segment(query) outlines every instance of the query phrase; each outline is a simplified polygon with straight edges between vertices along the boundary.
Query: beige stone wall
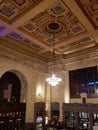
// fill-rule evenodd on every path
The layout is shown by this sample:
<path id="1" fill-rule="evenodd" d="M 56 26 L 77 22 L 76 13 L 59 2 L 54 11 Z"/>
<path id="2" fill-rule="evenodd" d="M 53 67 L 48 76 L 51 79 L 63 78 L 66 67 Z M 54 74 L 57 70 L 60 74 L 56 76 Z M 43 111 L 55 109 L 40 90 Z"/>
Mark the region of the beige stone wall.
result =
<path id="1" fill-rule="evenodd" d="M 29 67 L 24 64 L 18 63 L 20 62 L 15 62 L 15 61 L 13 62 L 12 60 L 4 58 L 1 58 L 0 61 L 0 78 L 6 71 L 10 71 L 15 73 L 20 79 L 22 83 L 21 99 L 21 102 L 26 102 L 26 121 L 28 122 L 33 121 L 34 117 L 33 114 L 34 116 L 34 103 L 36 100 L 35 95 L 36 97 L 36 84 L 37 78 L 39 74 L 34 70 L 30 67 Z M 25 88 L 25 92 L 24 90 Z"/>
<path id="2" fill-rule="evenodd" d="M 40 70 L 38 63 L 36 66 L 35 62 L 32 61 L 32 64 L 29 64 L 30 61 L 20 62 L 17 60 L 13 60 L 7 57 L 0 57 L 0 77 L 7 71 L 11 71 L 13 72 L 20 78 L 22 86 L 21 97 L 21 102 L 26 102 L 27 106 L 26 107 L 26 122 L 32 122 L 34 119 L 34 102 L 38 102 L 41 101 L 46 103 L 46 110 L 48 113 L 49 119 L 50 117 L 50 103 L 53 102 L 59 102 L 60 104 L 60 120 L 62 120 L 62 103 L 65 102 L 79 103 L 81 102 L 81 98 L 79 99 L 70 99 L 69 90 L 69 70 L 71 70 L 88 67 L 97 65 L 98 67 L 98 58 L 93 56 L 91 57 L 85 60 L 85 58 L 81 60 L 80 61 L 75 59 L 75 60 L 71 58 L 70 60 L 70 58 L 66 61 L 65 59 L 65 72 L 61 71 L 55 74 L 62 78 L 62 82 L 58 85 L 56 87 L 52 87 L 45 82 L 46 77 L 49 75 L 44 72 L 38 70 Z M 87 99 L 88 104 L 89 103 L 93 102 L 94 103 L 98 103 L 98 99 Z M 41 68 L 44 70 L 44 67 Z"/>
<path id="3" fill-rule="evenodd" d="M 46 76 L 49 76 L 44 73 L 37 71 L 33 68 L 19 62 L 15 61 L 12 60 L 7 58 L 1 57 L 0 62 L 0 78 L 6 71 L 10 71 L 16 74 L 20 79 L 22 83 L 21 98 L 21 102 L 26 102 L 26 122 L 32 122 L 34 119 L 34 102 L 38 102 L 43 101 L 41 102 L 46 102 L 46 109 L 48 113 L 49 117 L 50 115 L 50 103 L 53 102 L 60 102 L 60 107 L 62 110 L 62 102 L 64 102 L 64 89 L 65 91 L 64 84 L 64 79 L 62 73 L 60 73 L 60 74 L 63 79 L 63 80 L 58 86 L 52 88 L 52 87 L 45 82 Z"/>

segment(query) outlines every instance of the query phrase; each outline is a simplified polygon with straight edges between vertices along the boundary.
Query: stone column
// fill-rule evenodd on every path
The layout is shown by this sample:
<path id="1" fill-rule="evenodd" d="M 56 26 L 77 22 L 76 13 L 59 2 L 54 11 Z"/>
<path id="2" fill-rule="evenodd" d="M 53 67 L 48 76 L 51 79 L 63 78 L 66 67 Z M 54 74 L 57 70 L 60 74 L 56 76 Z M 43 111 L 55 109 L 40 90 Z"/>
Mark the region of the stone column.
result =
<path id="1" fill-rule="evenodd" d="M 51 119 L 51 109 L 52 95 L 52 90 L 51 86 L 47 83 L 46 83 L 45 96 L 46 110 L 48 118 Z"/>
<path id="2" fill-rule="evenodd" d="M 70 92 L 68 91 L 70 91 L 69 80 L 69 71 L 67 69 L 65 72 L 65 75 L 64 79 L 65 77 L 64 82 L 65 91 L 64 96 L 64 101 L 65 103 L 69 103 L 70 96 Z"/>

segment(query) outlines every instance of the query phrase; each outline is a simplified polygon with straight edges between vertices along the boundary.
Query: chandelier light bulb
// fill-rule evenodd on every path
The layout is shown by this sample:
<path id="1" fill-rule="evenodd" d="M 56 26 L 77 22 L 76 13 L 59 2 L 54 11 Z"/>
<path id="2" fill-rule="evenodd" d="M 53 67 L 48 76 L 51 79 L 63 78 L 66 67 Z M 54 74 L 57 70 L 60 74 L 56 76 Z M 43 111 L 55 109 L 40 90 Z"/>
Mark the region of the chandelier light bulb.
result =
<path id="1" fill-rule="evenodd" d="M 52 86 L 57 86 L 55 85 L 59 84 L 59 82 L 63 79 L 59 78 L 58 78 L 54 75 L 56 74 L 52 74 L 52 76 L 51 77 L 46 79 L 47 82 Z"/>

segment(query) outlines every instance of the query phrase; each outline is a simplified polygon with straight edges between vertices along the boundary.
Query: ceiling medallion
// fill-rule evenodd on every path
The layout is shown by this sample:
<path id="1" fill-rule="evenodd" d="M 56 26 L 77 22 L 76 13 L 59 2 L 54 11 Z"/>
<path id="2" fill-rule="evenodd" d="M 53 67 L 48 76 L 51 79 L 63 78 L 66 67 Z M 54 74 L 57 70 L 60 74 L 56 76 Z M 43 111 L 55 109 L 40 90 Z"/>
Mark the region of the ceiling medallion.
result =
<path id="1" fill-rule="evenodd" d="M 47 24 L 46 22 L 45 28 L 45 32 L 49 34 L 53 34 L 54 33 L 55 34 L 60 33 L 63 29 L 63 27 L 61 23 L 57 22 L 48 22 Z"/>

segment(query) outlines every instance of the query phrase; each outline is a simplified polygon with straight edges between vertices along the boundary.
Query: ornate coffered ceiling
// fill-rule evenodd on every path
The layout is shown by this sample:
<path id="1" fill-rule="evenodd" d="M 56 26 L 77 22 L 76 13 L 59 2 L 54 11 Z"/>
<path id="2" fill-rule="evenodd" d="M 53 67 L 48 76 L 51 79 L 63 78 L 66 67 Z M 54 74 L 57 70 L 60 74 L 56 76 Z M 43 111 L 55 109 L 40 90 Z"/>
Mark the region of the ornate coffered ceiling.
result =
<path id="1" fill-rule="evenodd" d="M 58 57 L 62 55 L 64 56 L 72 53 L 76 52 L 93 47 L 97 46 L 98 42 L 98 0 L 6 0 L 0 0 L 0 29 L 1 43 L 0 45 L 12 49 L 21 53 L 23 53 L 29 56 L 35 57 L 45 61 L 48 62 L 52 55 L 53 48 L 53 44 L 55 44 L 55 47 L 56 53 Z M 56 28 L 53 31 L 51 28 L 51 24 L 54 24 Z M 54 34 L 54 39 L 56 40 L 53 40 L 53 32 Z"/>

